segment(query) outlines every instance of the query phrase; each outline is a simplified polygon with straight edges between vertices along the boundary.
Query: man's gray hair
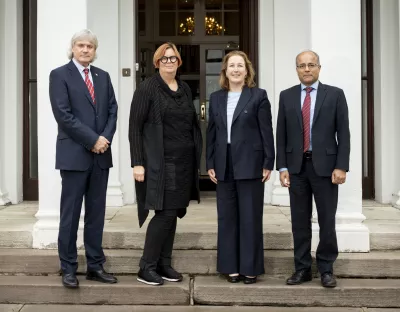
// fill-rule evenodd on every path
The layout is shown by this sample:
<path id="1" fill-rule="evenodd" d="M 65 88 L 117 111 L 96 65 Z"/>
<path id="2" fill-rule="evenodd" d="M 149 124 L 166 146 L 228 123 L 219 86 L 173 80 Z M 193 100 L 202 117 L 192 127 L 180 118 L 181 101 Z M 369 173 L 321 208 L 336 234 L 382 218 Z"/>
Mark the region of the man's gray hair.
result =
<path id="1" fill-rule="evenodd" d="M 318 54 L 314 51 L 310 50 L 305 50 L 301 52 L 296 56 L 295 61 L 296 65 L 298 65 L 297 62 L 298 57 L 302 54 L 305 53 L 309 52 L 310 53 L 314 54 L 316 56 L 317 60 L 317 64 L 320 65 L 320 58 Z"/>
<path id="2" fill-rule="evenodd" d="M 70 46 L 68 50 L 68 58 L 71 60 L 73 57 L 73 53 L 72 49 L 77 41 L 81 41 L 84 40 L 88 41 L 94 45 L 95 53 L 92 61 L 93 61 L 97 58 L 97 54 L 96 52 L 98 45 L 98 41 L 97 37 L 91 30 L 87 29 L 84 29 L 80 31 L 76 33 L 75 33 L 71 39 Z"/>

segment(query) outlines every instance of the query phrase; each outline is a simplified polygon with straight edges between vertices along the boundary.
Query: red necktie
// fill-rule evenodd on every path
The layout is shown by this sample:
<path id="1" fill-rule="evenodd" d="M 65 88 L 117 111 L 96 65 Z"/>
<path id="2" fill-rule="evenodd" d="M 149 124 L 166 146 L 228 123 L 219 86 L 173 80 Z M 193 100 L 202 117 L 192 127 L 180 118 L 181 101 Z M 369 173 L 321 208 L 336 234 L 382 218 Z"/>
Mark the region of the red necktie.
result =
<path id="1" fill-rule="evenodd" d="M 85 74 L 85 82 L 87 86 L 89 92 L 93 101 L 93 104 L 95 104 L 95 99 L 94 88 L 92 83 L 89 77 L 88 72 L 89 74 L 89 70 L 90 69 L 86 68 L 83 70 Z"/>
<path id="2" fill-rule="evenodd" d="M 304 146 L 303 152 L 305 152 L 309 150 L 310 146 L 310 120 L 311 100 L 310 93 L 313 89 L 312 87 L 309 87 L 305 88 L 306 92 L 306 96 L 304 100 L 302 109 L 303 127 L 303 148 Z"/>

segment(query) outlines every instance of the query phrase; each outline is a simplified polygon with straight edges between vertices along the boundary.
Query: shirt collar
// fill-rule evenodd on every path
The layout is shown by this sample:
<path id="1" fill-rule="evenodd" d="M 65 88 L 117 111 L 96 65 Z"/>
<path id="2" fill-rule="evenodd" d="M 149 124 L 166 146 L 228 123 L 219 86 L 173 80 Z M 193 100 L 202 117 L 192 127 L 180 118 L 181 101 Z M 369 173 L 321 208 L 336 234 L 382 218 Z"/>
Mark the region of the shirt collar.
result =
<path id="1" fill-rule="evenodd" d="M 313 84 L 311 86 L 314 90 L 318 90 L 319 82 L 318 80 Z M 304 89 L 308 86 L 305 86 L 302 82 L 301 85 L 301 90 L 304 91 Z"/>
<path id="2" fill-rule="evenodd" d="M 72 60 L 80 73 L 82 73 L 85 68 L 83 65 L 81 65 L 78 61 L 77 62 L 75 58 L 72 58 Z M 90 63 L 87 68 L 89 69 L 89 73 L 90 71 L 90 65 L 91 67 Z"/>

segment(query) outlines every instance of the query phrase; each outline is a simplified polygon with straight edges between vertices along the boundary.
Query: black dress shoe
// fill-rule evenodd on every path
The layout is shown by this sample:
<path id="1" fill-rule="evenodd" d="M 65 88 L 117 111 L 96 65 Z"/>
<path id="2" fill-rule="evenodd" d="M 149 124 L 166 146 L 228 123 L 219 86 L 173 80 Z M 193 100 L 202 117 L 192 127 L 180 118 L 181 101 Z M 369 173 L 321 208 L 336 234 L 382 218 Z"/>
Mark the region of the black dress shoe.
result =
<path id="1" fill-rule="evenodd" d="M 79 288 L 79 282 L 75 274 L 71 273 L 66 273 L 68 274 L 63 274 L 62 279 L 62 284 L 67 288 L 76 289 L 74 288 Z"/>
<path id="2" fill-rule="evenodd" d="M 333 288 L 337 286 L 337 284 L 336 279 L 332 273 L 324 273 L 321 277 L 321 283 L 323 287 L 329 288 Z"/>
<path id="3" fill-rule="evenodd" d="M 308 281 L 311 281 L 312 279 L 312 273 L 310 269 L 308 270 L 300 270 L 295 272 L 291 277 L 287 279 L 286 283 L 289 285 L 298 285 Z"/>
<path id="4" fill-rule="evenodd" d="M 241 275 L 237 275 L 233 276 L 227 275 L 227 281 L 231 283 L 238 283 L 242 280 L 242 276 Z"/>
<path id="5" fill-rule="evenodd" d="M 251 284 L 256 283 L 257 279 L 257 277 L 249 277 L 245 276 L 243 280 L 244 284 Z"/>
<path id="6" fill-rule="evenodd" d="M 112 275 L 108 273 L 103 269 L 99 269 L 101 270 L 93 271 L 88 271 L 86 275 L 86 279 L 89 280 L 97 281 L 99 282 L 112 284 L 118 282 L 117 278 Z"/>

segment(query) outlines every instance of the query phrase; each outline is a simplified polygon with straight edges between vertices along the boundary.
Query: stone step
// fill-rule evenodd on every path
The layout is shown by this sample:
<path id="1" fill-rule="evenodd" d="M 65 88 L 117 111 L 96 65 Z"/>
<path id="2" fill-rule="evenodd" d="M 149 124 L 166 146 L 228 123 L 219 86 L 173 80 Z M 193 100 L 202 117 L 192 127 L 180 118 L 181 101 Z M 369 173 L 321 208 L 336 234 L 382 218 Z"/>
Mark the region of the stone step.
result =
<path id="1" fill-rule="evenodd" d="M 216 226 L 204 225 L 198 224 L 190 227 L 178 228 L 175 241 L 175 249 L 183 249 L 187 250 L 200 249 L 216 250 L 217 246 L 217 230 Z M 142 249 L 145 241 L 145 229 L 134 229 L 133 226 L 129 228 L 109 228 L 105 230 L 103 238 L 103 246 L 107 249 Z M 269 250 L 293 250 L 292 234 L 290 230 L 287 226 L 269 225 L 264 230 L 264 249 Z M 22 229 L 20 230 L 16 229 L 4 231 L 0 229 L 0 248 L 32 248 L 33 237 L 31 229 Z M 384 232 L 370 232 L 370 248 L 374 251 L 381 251 L 400 250 L 400 231 L 394 232 Z"/>
<path id="2" fill-rule="evenodd" d="M 374 251 L 369 253 L 341 253 L 335 263 L 335 274 L 340 277 L 383 278 L 400 278 L 400 251 L 384 252 L 378 252 Z M 57 250 L 19 249 L 0 249 L 0 274 L 12 274 L 41 275 L 46 274 L 53 275 L 59 273 L 59 263 Z M 173 266 L 179 271 L 185 274 L 201 275 L 216 274 L 216 264 L 217 252 L 214 250 L 175 250 L 173 254 Z M 136 274 L 138 270 L 138 266 L 139 260 L 142 254 L 141 250 L 122 250 L 105 250 L 107 261 L 105 265 L 106 270 L 116 274 Z M 267 250 L 265 253 L 265 268 L 266 272 L 265 276 L 287 276 L 291 274 L 293 269 L 293 252 L 284 250 L 280 251 Z M 85 263 L 84 250 L 79 250 L 78 255 L 79 267 L 78 269 L 80 273 L 84 273 L 86 268 Z M 313 271 L 317 272 L 315 266 Z"/>
<path id="3" fill-rule="evenodd" d="M 80 289 L 68 289 L 62 286 L 60 277 L 56 276 L 0 276 L 0 303 L 23 304 L 77 304 L 118 305 L 190 305 L 190 278 L 186 275 L 182 283 L 167 283 L 161 287 L 152 287 L 136 281 L 136 277 L 132 276 L 119 276 L 119 283 L 111 285 L 90 281 L 86 281 L 83 276 L 79 277 L 80 285 Z"/>
<path id="4" fill-rule="evenodd" d="M 261 278 L 258 283 L 250 285 L 240 284 L 229 284 L 226 280 L 216 276 L 200 276 L 195 278 L 193 295 L 195 304 L 212 305 L 252 305 L 315 306 L 338 307 L 400 307 L 400 280 L 354 279 L 338 279 L 338 287 L 332 289 L 328 289 L 321 287 L 320 280 L 315 279 L 311 282 L 298 286 L 288 286 L 281 279 L 271 278 Z"/>
<path id="5" fill-rule="evenodd" d="M 391 312 L 400 311 L 397 309 L 379 309 L 347 308 L 313 307 L 249 307 L 237 306 L 233 307 L 215 306 L 126 306 L 104 305 L 100 306 L 86 305 L 73 305 L 73 312 Z M 0 305 L 0 312 L 71 312 L 71 305 Z"/>

